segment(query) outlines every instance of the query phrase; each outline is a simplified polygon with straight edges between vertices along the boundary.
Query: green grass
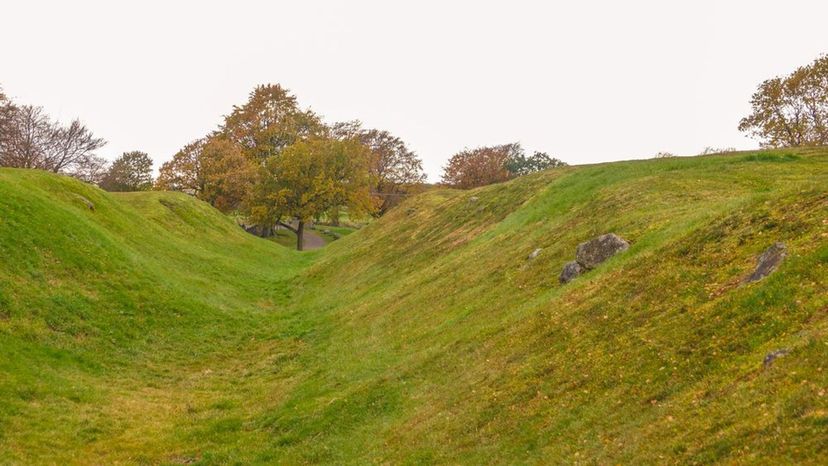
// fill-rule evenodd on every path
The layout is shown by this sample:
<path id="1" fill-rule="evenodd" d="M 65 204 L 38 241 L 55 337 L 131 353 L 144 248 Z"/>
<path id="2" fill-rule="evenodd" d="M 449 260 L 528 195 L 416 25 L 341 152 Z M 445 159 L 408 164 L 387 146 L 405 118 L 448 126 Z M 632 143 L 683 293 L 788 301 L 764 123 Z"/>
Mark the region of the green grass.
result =
<path id="1" fill-rule="evenodd" d="M 285 229 L 279 229 L 274 232 L 274 236 L 267 238 L 269 240 L 288 248 L 295 249 L 297 244 L 297 235 L 293 232 L 289 230 Z"/>
<path id="2" fill-rule="evenodd" d="M 357 228 L 346 226 L 315 225 L 313 230 L 328 243 L 340 239 L 353 233 L 359 229 Z"/>
<path id="3" fill-rule="evenodd" d="M 384 217 L 318 251 L 300 253 L 245 234 L 229 219 L 187 196 L 164 193 L 110 195 L 66 178 L 30 171 L 0 170 L 0 380 L 0 463 L 259 464 L 435 464 L 635 464 L 710 463 L 821 464 L 828 450 L 828 151 L 802 149 L 602 164 L 558 169 L 471 191 L 435 190 L 411 199 Z M 630 250 L 562 287 L 556 277 L 579 242 L 612 230 L 631 241 Z M 787 243 L 790 255 L 778 271 L 758 283 L 741 285 L 761 251 L 777 240 Z M 766 369 L 761 362 L 766 354 L 782 347 L 791 351 Z M 525 257 L 538 246 L 544 251 L 532 262 Z"/>

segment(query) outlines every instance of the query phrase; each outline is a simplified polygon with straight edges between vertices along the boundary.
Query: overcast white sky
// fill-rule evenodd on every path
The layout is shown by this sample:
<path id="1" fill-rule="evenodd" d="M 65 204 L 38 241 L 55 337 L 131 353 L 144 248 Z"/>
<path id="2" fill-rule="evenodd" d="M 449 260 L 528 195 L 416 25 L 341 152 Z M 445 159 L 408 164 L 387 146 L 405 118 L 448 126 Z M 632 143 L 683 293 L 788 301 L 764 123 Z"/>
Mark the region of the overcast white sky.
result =
<path id="1" fill-rule="evenodd" d="M 572 164 L 649 157 L 661 150 L 694 155 L 706 146 L 752 148 L 758 145 L 737 131 L 738 120 L 749 111 L 748 99 L 761 81 L 807 63 L 828 50 L 828 1 L 499 1 L 231 1 L 5 1 L 0 8 L 0 85 L 16 101 L 44 106 L 49 113 L 64 120 L 78 116 L 97 134 L 110 142 L 101 153 L 111 159 L 128 150 L 145 150 L 160 164 L 187 142 L 206 134 L 259 83 L 279 83 L 295 92 L 303 106 L 309 106 L 330 121 L 357 119 L 400 136 L 421 156 L 431 180 L 437 181 L 447 157 L 465 147 L 520 141 L 527 150 L 544 150 Z"/>

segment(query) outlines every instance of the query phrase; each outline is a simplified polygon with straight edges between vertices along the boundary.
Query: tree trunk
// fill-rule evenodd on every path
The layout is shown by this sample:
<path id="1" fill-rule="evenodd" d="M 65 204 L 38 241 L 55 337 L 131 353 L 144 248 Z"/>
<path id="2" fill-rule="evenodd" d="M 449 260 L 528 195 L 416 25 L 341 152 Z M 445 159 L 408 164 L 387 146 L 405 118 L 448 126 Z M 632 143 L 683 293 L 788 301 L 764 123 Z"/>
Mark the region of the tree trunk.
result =
<path id="1" fill-rule="evenodd" d="M 295 234 L 297 230 L 288 224 L 280 221 L 278 221 L 277 224 L 278 225 L 283 227 L 288 230 L 294 232 Z"/>
<path id="2" fill-rule="evenodd" d="M 298 225 L 297 232 L 296 230 L 297 238 L 297 250 L 302 251 L 304 247 L 304 221 L 300 220 L 299 219 Z"/>

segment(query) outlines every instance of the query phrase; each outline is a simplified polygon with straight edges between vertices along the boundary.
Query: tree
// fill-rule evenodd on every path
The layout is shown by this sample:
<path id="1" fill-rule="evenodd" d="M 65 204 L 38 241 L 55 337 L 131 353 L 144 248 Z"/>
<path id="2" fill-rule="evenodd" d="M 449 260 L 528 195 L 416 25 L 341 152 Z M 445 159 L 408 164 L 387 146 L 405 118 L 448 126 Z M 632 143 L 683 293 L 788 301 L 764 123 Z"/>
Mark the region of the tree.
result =
<path id="1" fill-rule="evenodd" d="M 172 159 L 162 164 L 154 188 L 158 190 L 173 191 L 180 191 L 201 198 L 205 182 L 201 167 L 201 157 L 205 139 L 199 139 L 186 145 L 174 155 Z"/>
<path id="2" fill-rule="evenodd" d="M 2 155 L 2 149 L 6 138 L 10 136 L 11 126 L 13 119 L 13 115 L 16 110 L 16 108 L 10 99 L 3 93 L 2 88 L 0 88 L 0 158 Z"/>
<path id="3" fill-rule="evenodd" d="M 514 151 L 511 157 L 506 163 L 507 169 L 512 176 L 521 176 L 540 171 L 552 168 L 567 166 L 567 164 L 559 159 L 550 156 L 544 152 L 535 151 L 532 156 L 526 157 L 522 149 L 519 150 Z"/>
<path id="4" fill-rule="evenodd" d="M 276 84 L 257 86 L 250 95 L 247 103 L 241 106 L 234 106 L 233 111 L 228 115 L 220 129 L 220 133 L 230 141 L 239 145 L 250 159 L 261 162 L 295 142 L 324 132 L 324 128 L 318 116 L 309 110 L 301 110 L 295 97 L 286 89 Z"/>
<path id="5" fill-rule="evenodd" d="M 200 170 L 199 177 L 201 188 L 198 196 L 223 212 L 230 212 L 242 208 L 256 177 L 256 165 L 245 156 L 240 147 L 225 138 L 216 136 L 209 138 L 203 145 L 201 149 L 199 166 Z"/>
<path id="6" fill-rule="evenodd" d="M 507 163 L 521 150 L 519 143 L 511 143 L 502 145 L 472 149 L 465 149 L 451 157 L 448 164 L 444 169 L 442 180 L 443 183 L 456 188 L 468 189 L 508 180 L 513 176 L 507 167 Z"/>
<path id="7" fill-rule="evenodd" d="M 244 155 L 240 147 L 220 135 L 214 135 L 188 144 L 174 155 L 172 159 L 162 165 L 154 189 L 160 190 L 181 191 L 206 201 L 223 212 L 229 212 L 240 209 L 256 176 L 255 164 Z"/>
<path id="8" fill-rule="evenodd" d="M 153 163 L 150 157 L 146 153 L 139 151 L 125 152 L 121 157 L 114 161 L 106 174 L 101 181 L 100 186 L 107 191 L 125 192 L 134 191 L 145 191 L 151 189 L 152 185 L 152 167 Z"/>
<path id="9" fill-rule="evenodd" d="M 352 214 L 370 213 L 376 209 L 375 199 L 371 194 L 372 182 L 369 169 L 371 155 L 365 146 L 355 139 L 342 140 L 316 138 L 298 142 L 282 150 L 281 155 L 269 157 L 261 170 L 259 181 L 254 187 L 252 204 L 250 209 L 251 219 L 260 225 L 272 226 L 284 219 L 297 221 L 297 250 L 303 250 L 303 241 L 304 227 L 306 222 L 336 207 L 347 207 Z"/>
<path id="10" fill-rule="evenodd" d="M 9 167 L 22 168 L 35 168 L 46 169 L 46 158 L 45 153 L 53 145 L 52 141 L 55 130 L 54 125 L 41 108 L 27 105 L 17 108 L 10 116 L 10 121 L 0 145 L 0 165 Z"/>
<path id="11" fill-rule="evenodd" d="M 103 139 L 95 137 L 77 118 L 67 126 L 58 128 L 55 134 L 54 148 L 47 160 L 47 166 L 54 172 L 64 171 L 69 172 L 81 165 L 87 164 L 90 157 L 94 157 L 94 152 L 103 147 L 106 143 Z"/>
<path id="12" fill-rule="evenodd" d="M 751 101 L 752 113 L 741 121 L 738 129 L 760 139 L 762 147 L 804 146 L 823 145 L 828 144 L 828 56 L 822 56 L 809 65 L 800 67 L 785 77 L 777 77 L 764 81 L 753 95 Z"/>
<path id="13" fill-rule="evenodd" d="M 462 189 L 468 189 L 508 180 L 516 177 L 551 168 L 566 166 L 566 163 L 543 152 L 535 151 L 532 156 L 527 157 L 519 143 L 510 143 L 496 146 L 482 147 L 474 149 L 465 149 L 451 157 L 448 164 L 444 169 L 442 180 L 443 184 Z"/>
<path id="14" fill-rule="evenodd" d="M 3 91 L 2 87 L 0 87 L 0 111 L 4 111 L 0 115 L 5 115 L 5 111 L 8 107 L 10 109 L 12 105 L 11 101 L 10 101 Z"/>
<path id="15" fill-rule="evenodd" d="M 376 183 L 373 189 L 376 195 L 382 199 L 382 205 L 378 211 L 381 215 L 398 202 L 400 198 L 410 193 L 413 188 L 424 183 L 426 177 L 423 171 L 422 162 L 413 151 L 409 150 L 402 140 L 387 131 L 374 129 L 363 129 L 359 120 L 335 124 L 332 128 L 333 136 L 342 139 L 357 139 L 370 150 L 372 156 L 370 165 L 371 173 Z"/>
<path id="16" fill-rule="evenodd" d="M 95 152 L 106 144 L 104 140 L 96 137 L 77 119 L 65 126 L 51 120 L 41 107 L 26 105 L 10 110 L 0 142 L 0 165 L 22 168 L 29 168 L 68 173 L 89 162 L 95 156 Z"/>
<path id="17" fill-rule="evenodd" d="M 69 175 L 87 183 L 98 185 L 100 185 L 109 171 L 109 162 L 102 157 L 92 155 L 94 156 L 87 157 L 83 163 L 77 164 L 75 168 L 69 173 Z"/>

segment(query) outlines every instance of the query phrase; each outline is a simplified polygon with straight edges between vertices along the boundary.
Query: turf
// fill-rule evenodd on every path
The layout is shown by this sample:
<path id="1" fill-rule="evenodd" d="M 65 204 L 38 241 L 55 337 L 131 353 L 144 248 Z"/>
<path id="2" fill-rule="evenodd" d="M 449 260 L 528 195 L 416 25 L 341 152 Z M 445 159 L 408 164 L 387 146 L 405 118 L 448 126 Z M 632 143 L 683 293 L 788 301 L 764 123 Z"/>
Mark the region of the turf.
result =
<path id="1" fill-rule="evenodd" d="M 267 239 L 287 248 L 295 249 L 297 242 L 297 235 L 293 232 L 289 230 L 285 229 L 281 229 L 275 231 L 273 236 Z"/>
<path id="2" fill-rule="evenodd" d="M 249 464 L 436 464 L 632 464 L 711 463 L 822 464 L 828 451 L 828 149 L 797 149 L 603 164 L 557 169 L 472 191 L 434 190 L 408 200 L 384 217 L 318 251 L 300 253 L 248 235 L 221 214 L 187 196 L 168 193 L 110 195 L 67 178 L 31 171 L 0 169 L 0 463 Z M 631 241 L 631 249 L 564 286 L 556 278 L 579 242 L 612 231 Z M 786 243 L 790 254 L 778 271 L 759 282 L 743 284 L 762 251 L 778 240 Z M 789 353 L 765 367 L 764 356 L 783 347 Z M 537 247 L 543 250 L 535 260 L 526 258 Z"/>

